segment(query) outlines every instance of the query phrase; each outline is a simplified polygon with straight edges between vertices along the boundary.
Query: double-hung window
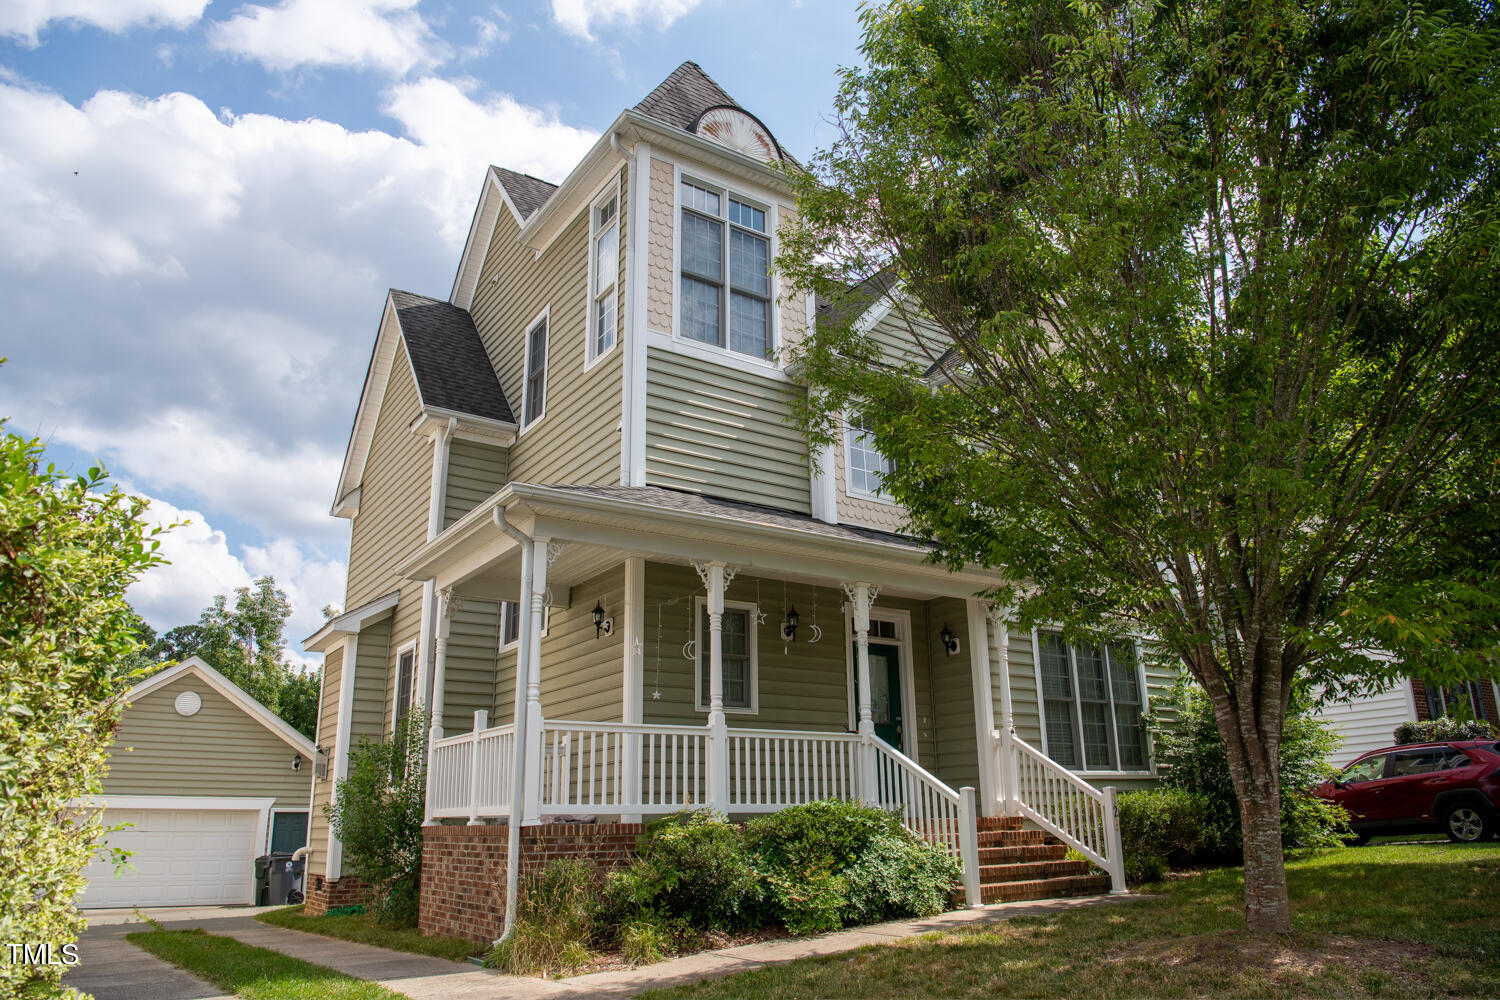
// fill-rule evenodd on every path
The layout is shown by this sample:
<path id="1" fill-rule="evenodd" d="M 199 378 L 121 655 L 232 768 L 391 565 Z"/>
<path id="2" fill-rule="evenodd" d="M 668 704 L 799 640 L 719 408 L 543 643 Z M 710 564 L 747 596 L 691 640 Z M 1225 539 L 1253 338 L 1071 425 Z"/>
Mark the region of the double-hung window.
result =
<path id="1" fill-rule="evenodd" d="M 546 378 L 548 355 L 548 317 L 545 312 L 527 334 L 525 357 L 525 374 L 523 415 L 522 428 L 527 427 L 542 417 L 545 411 Z"/>
<path id="2" fill-rule="evenodd" d="M 1497 721 L 1489 717 L 1480 682 L 1471 681 L 1453 685 L 1443 686 L 1432 684 L 1424 685 L 1429 718 L 1435 719 L 1450 715 L 1467 717 L 1492 722 Z"/>
<path id="3" fill-rule="evenodd" d="M 616 342 L 617 286 L 619 263 L 618 197 L 612 194 L 594 206 L 592 214 L 592 239 L 589 359 L 597 358 L 610 350 Z"/>
<path id="4" fill-rule="evenodd" d="M 730 193 L 684 180 L 681 186 L 682 214 L 681 272 L 681 331 L 683 338 L 723 348 L 758 359 L 768 359 L 772 350 L 772 314 L 773 296 L 770 269 L 770 245 L 766 211 Z"/>
<path id="5" fill-rule="evenodd" d="M 506 601 L 501 604 L 501 617 L 500 644 L 502 648 L 510 647 L 518 642 L 520 631 L 520 606 L 518 602 Z"/>
<path id="6" fill-rule="evenodd" d="M 399 731 L 409 714 L 413 698 L 415 683 L 415 646 L 402 650 L 398 655 L 394 712 L 394 730 Z"/>
<path id="7" fill-rule="evenodd" d="M 756 649 L 753 608 L 749 606 L 738 607 L 726 605 L 722 618 L 722 633 L 723 703 L 726 710 L 751 712 L 755 710 L 755 659 Z M 697 645 L 699 668 L 697 703 L 700 709 L 709 709 L 711 693 L 711 628 L 706 602 L 700 599 Z"/>
<path id="8" fill-rule="evenodd" d="M 852 495 L 888 500 L 889 496 L 882 487 L 884 479 L 894 468 L 893 462 L 880 453 L 874 442 L 874 437 L 862 415 L 855 414 L 850 416 L 847 433 L 846 463 L 847 473 L 847 491 Z"/>
<path id="9" fill-rule="evenodd" d="M 1123 643 L 1106 646 L 1068 646 L 1058 634 L 1042 633 L 1038 636 L 1039 667 L 1047 754 L 1060 765 L 1077 770 L 1128 771 L 1149 769 L 1146 735 L 1143 720 L 1145 704 L 1139 670 L 1133 647 Z"/>

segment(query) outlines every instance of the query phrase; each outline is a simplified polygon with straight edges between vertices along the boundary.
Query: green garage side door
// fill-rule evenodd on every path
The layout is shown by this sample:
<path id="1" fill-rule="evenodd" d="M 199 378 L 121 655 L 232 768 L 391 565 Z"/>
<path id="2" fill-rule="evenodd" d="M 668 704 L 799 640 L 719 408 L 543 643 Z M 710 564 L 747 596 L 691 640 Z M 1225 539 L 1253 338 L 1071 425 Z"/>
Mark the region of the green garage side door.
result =
<path id="1" fill-rule="evenodd" d="M 271 842 L 271 853 L 291 853 L 307 844 L 308 834 L 308 814 L 304 812 L 276 812 L 273 816 Z"/>

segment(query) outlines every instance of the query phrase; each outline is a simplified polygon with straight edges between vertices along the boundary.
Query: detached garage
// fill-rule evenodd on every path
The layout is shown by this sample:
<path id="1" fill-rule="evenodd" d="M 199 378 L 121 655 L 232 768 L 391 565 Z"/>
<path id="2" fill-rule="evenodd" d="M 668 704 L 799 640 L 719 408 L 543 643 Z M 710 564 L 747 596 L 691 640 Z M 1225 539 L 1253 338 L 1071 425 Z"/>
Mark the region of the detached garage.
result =
<path id="1" fill-rule="evenodd" d="M 196 656 L 156 674 L 131 689 L 112 750 L 101 803 L 109 826 L 129 824 L 107 836 L 108 845 L 132 852 L 128 867 L 117 875 L 107 861 L 97 861 L 87 870 L 88 885 L 78 903 L 85 908 L 253 903 L 255 857 L 273 851 L 292 851 L 306 844 L 314 744 Z"/>

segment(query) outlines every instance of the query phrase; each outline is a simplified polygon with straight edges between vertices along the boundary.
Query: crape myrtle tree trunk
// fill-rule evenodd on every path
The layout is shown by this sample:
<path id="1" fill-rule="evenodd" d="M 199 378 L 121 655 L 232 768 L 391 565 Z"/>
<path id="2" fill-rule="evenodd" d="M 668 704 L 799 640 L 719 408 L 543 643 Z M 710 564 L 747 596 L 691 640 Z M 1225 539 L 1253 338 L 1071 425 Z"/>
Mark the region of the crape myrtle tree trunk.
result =
<path id="1" fill-rule="evenodd" d="M 801 179 L 800 224 L 784 237 L 777 265 L 790 285 L 812 288 L 824 302 L 817 330 L 788 351 L 809 391 L 798 416 L 818 445 L 838 440 L 842 415 L 858 411 L 894 467 L 884 485 L 951 565 L 977 561 L 1018 582 L 989 596 L 1016 609 L 1022 624 L 1049 622 L 1088 642 L 1128 629 L 1146 631 L 1210 696 L 1243 813 L 1246 926 L 1262 933 L 1291 929 L 1278 808 L 1277 753 L 1293 685 L 1310 684 L 1335 697 L 1370 689 L 1401 671 L 1451 679 L 1476 674 L 1497 645 L 1497 542 L 1497 261 L 1497 28 L 1492 5 L 1460 3 L 1089 3 L 913 0 L 863 8 L 863 67 L 845 70 L 837 108 L 842 134 Z M 886 319 L 919 345 L 905 356 L 858 322 L 862 308 L 886 288 L 895 304 Z"/>

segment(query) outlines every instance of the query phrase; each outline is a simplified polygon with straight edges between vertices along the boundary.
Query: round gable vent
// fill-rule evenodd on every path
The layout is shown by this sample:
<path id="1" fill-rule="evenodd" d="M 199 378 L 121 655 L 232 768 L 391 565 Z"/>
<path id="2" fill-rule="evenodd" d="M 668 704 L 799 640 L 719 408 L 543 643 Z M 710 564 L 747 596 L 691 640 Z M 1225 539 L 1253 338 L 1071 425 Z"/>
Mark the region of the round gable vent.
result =
<path id="1" fill-rule="evenodd" d="M 195 692 L 190 690 L 179 693 L 174 700 L 174 707 L 178 714 L 187 717 L 195 715 L 201 708 L 201 697 Z"/>
<path id="2" fill-rule="evenodd" d="M 694 123 L 690 131 L 711 139 L 725 146 L 765 162 L 780 161 L 783 155 L 778 143 L 763 123 L 753 115 L 739 107 L 730 105 L 720 105 L 705 110 Z"/>

